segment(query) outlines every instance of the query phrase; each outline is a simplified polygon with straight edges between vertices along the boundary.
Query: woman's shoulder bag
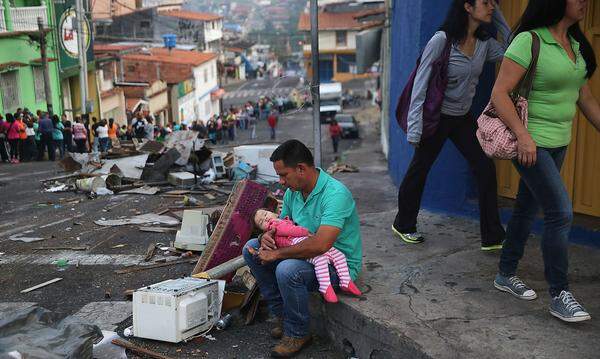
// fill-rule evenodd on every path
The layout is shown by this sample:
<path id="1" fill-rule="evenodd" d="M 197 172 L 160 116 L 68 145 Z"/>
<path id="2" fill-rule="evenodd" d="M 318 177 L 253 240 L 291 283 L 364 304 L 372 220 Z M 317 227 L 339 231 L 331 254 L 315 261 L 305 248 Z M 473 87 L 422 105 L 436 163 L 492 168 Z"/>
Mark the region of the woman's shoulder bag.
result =
<path id="1" fill-rule="evenodd" d="M 514 159 L 517 155 L 517 140 L 515 135 L 504 123 L 500 118 L 498 113 L 491 100 L 477 121 L 478 127 L 476 134 L 482 148 L 488 157 L 499 159 Z M 533 81 L 536 73 L 540 49 L 540 40 L 537 34 L 532 31 L 532 58 L 528 69 L 525 75 L 511 96 L 519 118 L 526 128 L 528 124 L 528 98 L 533 85 Z"/>

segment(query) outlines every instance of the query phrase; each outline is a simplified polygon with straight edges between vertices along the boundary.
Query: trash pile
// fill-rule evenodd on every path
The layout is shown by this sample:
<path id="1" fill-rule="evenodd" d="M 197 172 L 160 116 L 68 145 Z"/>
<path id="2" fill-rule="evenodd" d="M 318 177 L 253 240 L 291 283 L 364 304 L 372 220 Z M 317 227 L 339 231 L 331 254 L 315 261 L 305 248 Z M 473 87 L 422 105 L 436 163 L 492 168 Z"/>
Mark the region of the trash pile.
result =
<path id="1" fill-rule="evenodd" d="M 211 184 L 218 180 L 236 182 L 246 179 L 254 180 L 260 183 L 267 184 L 277 182 L 278 178 L 269 159 L 277 145 L 255 145 L 234 147 L 233 152 L 225 153 L 213 151 L 207 147 L 204 140 L 198 138 L 198 133 L 194 131 L 179 131 L 171 134 L 162 142 L 147 140 L 122 141 L 106 153 L 70 153 L 57 164 L 68 174 L 41 180 L 44 192 L 65 192 L 74 191 L 86 193 L 91 197 L 121 193 L 154 195 L 160 192 L 163 186 L 192 189 Z"/>

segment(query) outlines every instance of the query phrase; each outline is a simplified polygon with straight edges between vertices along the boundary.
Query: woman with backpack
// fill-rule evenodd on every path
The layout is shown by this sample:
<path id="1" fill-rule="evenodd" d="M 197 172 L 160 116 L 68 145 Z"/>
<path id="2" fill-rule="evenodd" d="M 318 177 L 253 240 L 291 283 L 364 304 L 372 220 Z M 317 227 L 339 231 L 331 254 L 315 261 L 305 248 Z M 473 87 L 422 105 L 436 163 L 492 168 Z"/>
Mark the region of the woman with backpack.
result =
<path id="1" fill-rule="evenodd" d="M 545 276 L 551 297 L 550 314 L 566 322 L 579 322 L 592 318 L 570 292 L 568 278 L 568 240 L 573 214 L 572 202 L 559 174 L 571 137 L 573 119 L 578 107 L 596 129 L 600 131 L 600 106 L 593 96 L 588 83 L 597 66 L 594 50 L 579 27 L 579 22 L 584 19 L 588 2 L 584 0 L 530 0 L 515 32 L 515 37 L 506 52 L 492 95 L 492 101 L 501 120 L 510 129 L 517 139 L 517 156 L 512 162 L 521 176 L 517 197 L 511 219 L 508 224 L 506 238 L 499 265 L 499 272 L 494 281 L 494 286 L 521 299 L 532 300 L 537 298 L 537 294 L 516 275 L 517 266 L 524 253 L 525 245 L 538 210 L 542 210 L 544 217 L 544 229 L 541 242 Z M 533 59 L 532 51 L 534 40 L 539 44 L 539 55 L 528 103 L 527 128 L 521 120 L 509 95 L 525 75 Z"/>
<path id="2" fill-rule="evenodd" d="M 472 102 L 485 62 L 493 62 L 501 60 L 508 43 L 510 30 L 495 1 L 489 0 L 454 0 L 440 31 L 436 32 L 424 49 L 415 77 L 407 120 L 407 141 L 416 148 L 413 157 L 399 190 L 398 197 L 398 211 L 392 227 L 393 232 L 407 243 L 423 243 L 424 237 L 417 232 L 417 217 L 420 207 L 420 203 L 428 173 L 449 137 L 471 166 L 477 181 L 479 198 L 480 225 L 482 250 L 496 250 L 501 248 L 505 234 L 499 218 L 497 203 L 497 186 L 495 164 L 484 153 L 475 135 L 477 125 L 470 112 Z M 430 137 L 422 138 L 424 120 L 423 115 L 425 102 L 433 66 L 436 61 L 447 61 L 447 85 L 444 90 L 438 127 Z M 493 22 L 503 42 L 490 37 L 482 25 Z"/>

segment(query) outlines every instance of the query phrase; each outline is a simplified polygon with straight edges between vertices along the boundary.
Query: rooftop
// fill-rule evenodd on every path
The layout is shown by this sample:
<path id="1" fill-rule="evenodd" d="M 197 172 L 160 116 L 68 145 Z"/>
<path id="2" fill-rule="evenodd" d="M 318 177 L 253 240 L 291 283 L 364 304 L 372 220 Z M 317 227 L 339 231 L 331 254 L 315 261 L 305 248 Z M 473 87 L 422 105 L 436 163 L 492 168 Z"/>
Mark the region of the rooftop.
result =
<path id="1" fill-rule="evenodd" d="M 211 13 L 196 12 L 192 11 L 180 10 L 171 10 L 167 11 L 159 11 L 159 15 L 173 17 L 181 19 L 189 20 L 202 21 L 213 21 L 218 20 L 223 18 L 223 16 L 217 14 Z"/>
<path id="2" fill-rule="evenodd" d="M 157 62 L 189 65 L 198 66 L 211 60 L 216 59 L 217 55 L 213 53 L 203 53 L 195 51 L 190 51 L 174 49 L 170 50 L 163 48 L 152 48 L 146 53 L 139 53 L 128 54 L 123 56 L 123 60 L 138 61 Z"/>
<path id="3" fill-rule="evenodd" d="M 129 50 L 134 48 L 141 47 L 141 45 L 127 44 L 128 45 L 122 44 L 100 44 L 94 43 L 94 44 L 93 48 L 94 52 L 109 52 L 107 53 L 114 52 L 118 52 L 126 50 Z"/>
<path id="4" fill-rule="evenodd" d="M 321 12 L 318 14 L 319 30 L 361 30 L 381 24 L 381 21 L 373 21 L 361 22 L 359 19 L 372 11 L 362 11 L 336 13 L 330 12 Z M 308 13 L 302 13 L 299 18 L 298 29 L 301 31 L 310 31 L 310 17 Z"/>

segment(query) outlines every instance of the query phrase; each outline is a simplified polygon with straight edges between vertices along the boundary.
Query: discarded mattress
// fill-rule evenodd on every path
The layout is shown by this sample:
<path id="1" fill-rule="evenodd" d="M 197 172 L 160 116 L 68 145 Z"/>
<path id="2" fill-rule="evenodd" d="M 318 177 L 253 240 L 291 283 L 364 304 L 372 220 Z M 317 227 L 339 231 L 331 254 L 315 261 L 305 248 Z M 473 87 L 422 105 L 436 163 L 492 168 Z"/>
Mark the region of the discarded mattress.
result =
<path id="1" fill-rule="evenodd" d="M 237 183 L 229 197 L 227 202 L 211 236 L 209 241 L 192 273 L 193 274 L 205 271 L 218 265 L 226 262 L 241 255 L 243 247 L 250 238 L 253 230 L 252 215 L 257 209 L 263 207 L 267 198 L 269 191 L 266 187 L 251 181 L 245 180 Z"/>
<path id="2" fill-rule="evenodd" d="M 102 337 L 102 333 L 97 326 L 85 323 L 75 317 L 71 316 L 59 321 L 56 314 L 41 307 L 35 306 L 18 310 L 12 309 L 0 312 L 0 358 L 54 359 L 73 358 L 92 358 L 93 343 Z"/>

